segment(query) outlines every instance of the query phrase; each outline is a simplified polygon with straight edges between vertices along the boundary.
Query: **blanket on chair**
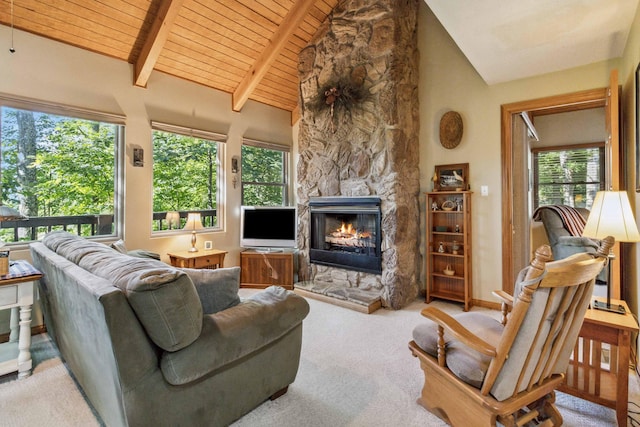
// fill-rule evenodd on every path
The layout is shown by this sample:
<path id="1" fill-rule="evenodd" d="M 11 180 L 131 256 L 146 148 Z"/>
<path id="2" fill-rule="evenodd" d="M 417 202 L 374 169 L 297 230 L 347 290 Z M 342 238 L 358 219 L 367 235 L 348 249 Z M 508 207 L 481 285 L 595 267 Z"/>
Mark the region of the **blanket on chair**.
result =
<path id="1" fill-rule="evenodd" d="M 581 236 L 586 222 L 585 218 L 575 208 L 564 205 L 548 205 L 546 206 L 541 206 L 536 209 L 533 215 L 533 220 L 538 221 L 540 220 L 540 213 L 542 209 L 551 209 L 559 215 L 562 221 L 564 226 L 572 236 Z"/>

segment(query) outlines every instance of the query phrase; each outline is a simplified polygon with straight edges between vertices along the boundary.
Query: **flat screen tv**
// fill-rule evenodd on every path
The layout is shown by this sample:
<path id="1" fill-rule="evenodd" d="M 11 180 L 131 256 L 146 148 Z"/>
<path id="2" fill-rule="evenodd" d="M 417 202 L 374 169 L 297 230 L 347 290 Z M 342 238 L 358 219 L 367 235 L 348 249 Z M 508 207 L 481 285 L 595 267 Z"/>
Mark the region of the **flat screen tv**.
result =
<path id="1" fill-rule="evenodd" d="M 284 206 L 275 207 L 241 206 L 240 241 L 240 246 L 246 248 L 296 248 L 297 217 L 296 208 Z"/>

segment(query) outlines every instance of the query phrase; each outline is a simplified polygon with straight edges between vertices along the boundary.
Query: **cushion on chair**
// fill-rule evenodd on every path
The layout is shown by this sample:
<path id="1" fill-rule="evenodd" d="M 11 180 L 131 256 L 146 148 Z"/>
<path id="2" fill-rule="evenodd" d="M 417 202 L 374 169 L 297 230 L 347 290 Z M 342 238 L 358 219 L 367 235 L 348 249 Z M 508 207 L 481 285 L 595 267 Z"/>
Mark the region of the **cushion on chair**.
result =
<path id="1" fill-rule="evenodd" d="M 477 388 L 481 387 L 490 362 L 490 358 L 464 345 L 445 330 L 446 363 L 451 372 L 465 382 Z M 472 333 L 492 345 L 496 347 L 504 328 L 500 322 L 484 314 L 472 312 L 452 316 Z M 418 346 L 433 357 L 437 357 L 437 344 L 438 336 L 436 323 L 427 319 L 413 330 L 413 338 Z"/>
<path id="2" fill-rule="evenodd" d="M 240 279 L 240 267 L 231 267 L 212 270 L 206 269 L 198 269 L 182 268 L 181 270 L 187 273 L 196 287 L 203 309 L 204 315 L 216 313 L 241 303 L 238 295 Z"/>

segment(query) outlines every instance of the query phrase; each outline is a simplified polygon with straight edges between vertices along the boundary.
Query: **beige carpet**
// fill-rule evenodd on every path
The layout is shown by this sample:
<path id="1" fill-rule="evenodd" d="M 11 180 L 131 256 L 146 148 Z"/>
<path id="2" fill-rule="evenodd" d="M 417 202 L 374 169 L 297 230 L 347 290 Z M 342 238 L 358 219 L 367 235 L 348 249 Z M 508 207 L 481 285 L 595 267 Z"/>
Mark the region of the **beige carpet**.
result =
<path id="1" fill-rule="evenodd" d="M 0 387 L 0 425 L 7 427 L 45 426 L 56 427 L 81 426 L 87 427 L 100 425 L 60 358 L 56 356 L 45 360 L 39 359 L 54 356 L 54 352 L 48 351 L 47 347 L 52 347 L 46 336 L 36 336 L 33 343 L 35 367 L 31 376 L 21 380 L 13 379 L 16 375 L 4 377 Z"/>
<path id="2" fill-rule="evenodd" d="M 422 385 L 422 372 L 407 348 L 413 327 L 421 321 L 420 310 L 426 305 L 418 300 L 401 311 L 379 310 L 369 315 L 310 299 L 311 311 L 304 323 L 302 355 L 298 376 L 285 395 L 274 401 L 268 401 L 233 424 L 234 427 L 259 427 L 390 426 L 445 426 L 443 422 L 415 403 Z M 52 347 L 39 336 L 34 341 L 34 360 L 37 364 L 32 376 L 24 380 L 0 379 L 0 426 L 90 426 L 99 424 Z M 616 426 L 613 410 L 558 392 L 557 402 L 567 427 Z M 640 396 L 637 375 L 631 374 L 629 414 L 638 419 Z M 433 302 L 450 313 L 460 312 L 460 305 Z M 255 290 L 241 289 L 241 296 L 251 295 Z M 640 426 L 640 422 L 629 419 L 629 426 Z"/>

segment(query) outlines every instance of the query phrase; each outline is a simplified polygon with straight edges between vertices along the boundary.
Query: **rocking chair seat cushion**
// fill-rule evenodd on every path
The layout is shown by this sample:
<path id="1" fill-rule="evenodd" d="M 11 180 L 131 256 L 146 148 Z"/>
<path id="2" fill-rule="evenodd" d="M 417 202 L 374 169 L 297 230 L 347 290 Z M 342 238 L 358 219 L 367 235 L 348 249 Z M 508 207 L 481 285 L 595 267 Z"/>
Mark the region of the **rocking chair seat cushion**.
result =
<path id="1" fill-rule="evenodd" d="M 461 343 L 445 330 L 444 336 L 445 340 L 446 363 L 451 372 L 467 384 L 477 388 L 481 387 L 491 359 Z M 486 315 L 474 312 L 467 312 L 453 316 L 458 322 L 472 333 L 492 345 L 497 346 L 504 328 L 500 322 Z M 432 356 L 437 358 L 437 343 L 438 339 L 437 324 L 431 320 L 427 319 L 413 329 L 413 339 L 420 348 Z"/>

